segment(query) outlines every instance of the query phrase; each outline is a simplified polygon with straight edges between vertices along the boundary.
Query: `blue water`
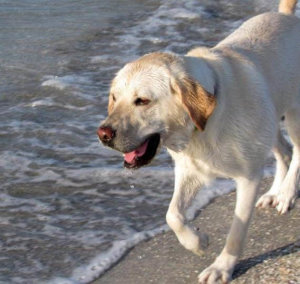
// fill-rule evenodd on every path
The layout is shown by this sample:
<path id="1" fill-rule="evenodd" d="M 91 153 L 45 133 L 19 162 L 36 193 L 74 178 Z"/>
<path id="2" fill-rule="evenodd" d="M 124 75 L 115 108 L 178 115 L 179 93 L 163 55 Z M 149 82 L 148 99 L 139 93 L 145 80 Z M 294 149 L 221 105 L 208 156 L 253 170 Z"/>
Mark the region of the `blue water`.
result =
<path id="1" fill-rule="evenodd" d="M 109 84 L 115 73 L 124 63 L 148 52 L 162 50 L 184 54 L 191 48 L 199 45 L 212 46 L 240 24 L 245 19 L 271 7 L 265 7 L 264 1 L 204 1 L 190 0 L 156 1 L 112 0 L 101 1 L 91 0 L 83 1 L 22 0 L 6 1 L 0 0 L 0 200 L 0 244 L 1 248 L 0 265 L 0 283 L 87 283 L 98 276 L 123 254 L 127 248 L 141 240 L 166 229 L 165 215 L 173 189 L 172 161 L 163 150 L 151 166 L 136 172 L 122 170 L 122 156 L 100 145 L 95 133 L 99 122 L 105 117 Z M 223 183 L 223 188 L 215 188 L 215 195 L 231 188 L 232 184 Z M 199 204 L 204 203 L 214 194 L 205 191 Z"/>

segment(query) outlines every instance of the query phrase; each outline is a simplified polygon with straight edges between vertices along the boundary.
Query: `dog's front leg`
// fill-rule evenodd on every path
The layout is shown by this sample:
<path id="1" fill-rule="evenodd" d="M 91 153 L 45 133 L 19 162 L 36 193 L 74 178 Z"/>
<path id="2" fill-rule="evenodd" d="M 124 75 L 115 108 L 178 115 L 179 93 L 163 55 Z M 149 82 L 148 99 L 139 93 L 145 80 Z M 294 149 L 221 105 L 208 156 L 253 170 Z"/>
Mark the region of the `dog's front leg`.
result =
<path id="1" fill-rule="evenodd" d="M 197 231 L 190 227 L 187 223 L 186 215 L 186 211 L 190 204 L 193 198 L 201 185 L 201 182 L 194 176 L 188 173 L 183 169 L 179 167 L 175 167 L 175 187 L 173 196 L 167 213 L 166 218 L 168 224 L 175 233 L 180 243 L 187 249 L 199 255 L 203 255 L 203 251 L 208 245 L 208 238 L 206 234 Z"/>
<path id="2" fill-rule="evenodd" d="M 232 274 L 236 263 L 242 252 L 242 250 L 247 231 L 252 214 L 256 198 L 258 185 L 260 180 L 260 175 L 255 178 L 250 180 L 250 179 L 241 178 L 236 180 L 237 184 L 237 198 L 233 222 L 226 240 L 225 246 L 220 255 L 216 259 L 213 264 L 203 271 L 199 276 L 199 283 L 217 283 L 220 281 L 227 284 L 231 279 Z"/>

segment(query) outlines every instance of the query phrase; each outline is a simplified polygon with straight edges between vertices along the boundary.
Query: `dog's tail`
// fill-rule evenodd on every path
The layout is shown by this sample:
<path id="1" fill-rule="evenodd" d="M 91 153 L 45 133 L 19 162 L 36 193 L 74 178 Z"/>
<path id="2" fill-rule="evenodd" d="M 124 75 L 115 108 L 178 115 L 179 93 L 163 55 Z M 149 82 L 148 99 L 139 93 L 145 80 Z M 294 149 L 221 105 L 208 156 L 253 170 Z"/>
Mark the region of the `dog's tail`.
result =
<path id="1" fill-rule="evenodd" d="M 277 10 L 281 13 L 288 14 L 294 14 L 297 3 L 297 0 L 280 0 L 279 6 L 279 10 Z"/>

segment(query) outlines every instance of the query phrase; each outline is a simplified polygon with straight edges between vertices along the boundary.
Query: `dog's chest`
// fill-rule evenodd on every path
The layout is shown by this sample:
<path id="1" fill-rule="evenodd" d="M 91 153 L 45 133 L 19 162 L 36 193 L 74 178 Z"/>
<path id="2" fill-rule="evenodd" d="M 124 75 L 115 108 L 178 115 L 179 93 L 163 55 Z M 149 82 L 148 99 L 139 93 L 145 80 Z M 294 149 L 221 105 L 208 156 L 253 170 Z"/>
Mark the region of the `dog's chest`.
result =
<path id="1" fill-rule="evenodd" d="M 213 179 L 219 176 L 224 176 L 224 173 L 218 170 L 217 164 L 214 157 L 208 153 L 199 153 L 199 149 L 196 153 L 188 151 L 177 153 L 169 150 L 170 154 L 174 160 L 176 169 L 175 173 L 181 175 L 195 177 L 203 183 L 207 184 Z"/>

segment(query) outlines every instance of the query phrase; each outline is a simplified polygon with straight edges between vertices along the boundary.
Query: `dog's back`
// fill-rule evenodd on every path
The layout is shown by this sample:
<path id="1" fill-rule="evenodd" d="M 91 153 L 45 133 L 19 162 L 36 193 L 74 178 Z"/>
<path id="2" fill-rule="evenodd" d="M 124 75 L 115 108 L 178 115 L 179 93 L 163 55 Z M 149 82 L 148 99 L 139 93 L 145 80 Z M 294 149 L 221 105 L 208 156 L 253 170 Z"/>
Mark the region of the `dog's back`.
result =
<path id="1" fill-rule="evenodd" d="M 286 0 L 281 2 L 279 13 L 265 13 L 252 18 L 246 22 L 237 30 L 218 44 L 213 50 L 216 52 L 220 52 L 229 56 L 234 56 L 234 54 L 246 58 L 256 66 L 256 68 L 262 75 L 269 88 L 270 93 L 279 117 L 292 105 L 296 103 L 300 105 L 300 19 L 292 15 L 295 8 L 296 1 Z"/>

